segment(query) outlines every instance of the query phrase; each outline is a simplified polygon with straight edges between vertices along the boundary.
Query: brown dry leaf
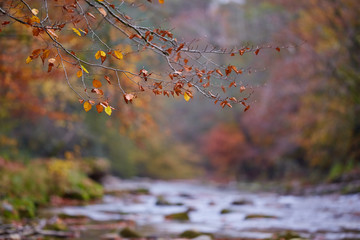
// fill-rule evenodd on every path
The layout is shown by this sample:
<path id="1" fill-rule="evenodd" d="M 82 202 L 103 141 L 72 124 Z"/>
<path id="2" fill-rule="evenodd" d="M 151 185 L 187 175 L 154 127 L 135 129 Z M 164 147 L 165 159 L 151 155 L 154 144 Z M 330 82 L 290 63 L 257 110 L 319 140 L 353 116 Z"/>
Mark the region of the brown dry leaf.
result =
<path id="1" fill-rule="evenodd" d="M 88 12 L 86 14 L 91 17 L 91 18 L 96 19 L 96 18 L 92 13 Z"/>
<path id="2" fill-rule="evenodd" d="M 33 15 L 37 15 L 39 12 L 39 10 L 34 8 L 34 9 L 31 10 L 31 11 Z"/>
<path id="3" fill-rule="evenodd" d="M 58 38 L 58 35 L 51 29 L 47 29 L 46 31 L 52 36 L 55 38 Z"/>
<path id="4" fill-rule="evenodd" d="M 130 102 L 130 104 L 135 97 L 135 95 L 131 94 L 125 94 L 124 97 L 124 99 L 126 103 Z"/>
<path id="5" fill-rule="evenodd" d="M 107 16 L 107 13 L 105 9 L 103 8 L 98 8 L 98 10 L 104 18 L 105 17 Z"/>
<path id="6" fill-rule="evenodd" d="M 48 59 L 48 62 L 51 63 L 55 63 L 56 61 L 56 59 L 55 58 L 52 58 Z"/>
<path id="7" fill-rule="evenodd" d="M 110 78 L 106 75 L 105 74 L 104 78 L 108 83 L 110 86 L 111 84 Z"/>

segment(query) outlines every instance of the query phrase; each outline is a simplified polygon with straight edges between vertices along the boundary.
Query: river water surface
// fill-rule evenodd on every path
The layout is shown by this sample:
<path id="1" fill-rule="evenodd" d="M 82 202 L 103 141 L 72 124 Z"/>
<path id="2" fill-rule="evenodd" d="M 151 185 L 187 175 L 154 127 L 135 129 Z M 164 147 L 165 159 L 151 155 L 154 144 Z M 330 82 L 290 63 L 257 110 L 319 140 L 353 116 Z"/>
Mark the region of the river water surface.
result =
<path id="1" fill-rule="evenodd" d="M 129 194 L 118 197 L 111 195 L 106 195 L 100 204 L 77 207 L 66 207 L 55 210 L 69 215 L 79 215 L 86 216 L 95 221 L 107 221 L 130 220 L 136 223 L 136 230 L 140 231 L 144 236 L 173 237 L 186 230 L 192 229 L 202 232 L 213 233 L 216 237 L 259 239 L 271 237 L 273 233 L 289 230 L 299 233 L 302 237 L 312 239 L 360 239 L 360 194 L 350 195 L 295 196 L 289 195 L 285 196 L 272 193 L 258 193 L 242 192 L 233 188 L 221 188 L 190 181 L 124 181 L 114 179 L 104 186 L 110 191 L 115 191 L 144 188 L 149 190 L 150 194 Z M 187 211 L 191 220 L 183 222 L 165 219 L 165 215 Z M 159 198 L 175 205 L 156 205 Z M 229 210 L 228 214 L 220 214 L 223 209 Z"/>

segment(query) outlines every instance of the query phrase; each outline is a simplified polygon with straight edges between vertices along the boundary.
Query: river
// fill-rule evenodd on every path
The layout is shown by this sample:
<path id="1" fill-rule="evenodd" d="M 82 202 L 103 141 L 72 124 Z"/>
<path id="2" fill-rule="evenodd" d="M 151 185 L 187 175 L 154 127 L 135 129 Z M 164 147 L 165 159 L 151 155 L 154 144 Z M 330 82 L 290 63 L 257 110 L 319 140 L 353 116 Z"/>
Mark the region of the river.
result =
<path id="1" fill-rule="evenodd" d="M 201 232 L 211 233 L 220 238 L 264 239 L 270 237 L 275 233 L 287 230 L 295 231 L 304 238 L 320 240 L 325 239 L 360 239 L 360 194 L 346 195 L 337 194 L 316 196 L 303 196 L 281 195 L 273 193 L 254 193 L 240 191 L 234 188 L 203 184 L 193 181 L 125 181 L 114 178 L 105 185 L 106 189 L 111 192 L 141 189 L 148 189 L 150 194 L 126 194 L 120 196 L 106 195 L 101 203 L 84 206 L 70 206 L 53 210 L 70 215 L 78 215 L 85 216 L 97 222 L 126 220 L 134 222 L 136 230 L 141 232 L 143 236 L 162 237 L 173 237 L 186 230 L 192 229 Z M 169 220 L 164 216 L 174 213 L 178 213 L 188 211 L 189 221 L 181 221 Z M 159 198 L 166 204 L 159 203 Z M 220 213 L 226 209 L 227 214 Z"/>

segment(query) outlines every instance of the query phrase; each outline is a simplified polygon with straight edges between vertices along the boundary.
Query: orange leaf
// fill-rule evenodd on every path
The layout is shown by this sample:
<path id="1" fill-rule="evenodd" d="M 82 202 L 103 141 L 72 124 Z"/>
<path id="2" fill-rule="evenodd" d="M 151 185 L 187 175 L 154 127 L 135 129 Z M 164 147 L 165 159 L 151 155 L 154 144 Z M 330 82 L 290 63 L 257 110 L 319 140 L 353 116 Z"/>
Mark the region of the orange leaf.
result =
<path id="1" fill-rule="evenodd" d="M 258 55 L 258 54 L 260 50 L 261 49 L 257 49 L 254 53 L 256 54 L 254 55 Z"/>
<path id="2" fill-rule="evenodd" d="M 222 76 L 223 76 L 223 75 L 219 69 L 216 69 L 216 73 L 217 73 Z"/>
<path id="3" fill-rule="evenodd" d="M 100 104 L 99 104 L 97 105 L 96 106 L 97 112 L 99 113 L 103 112 L 104 107 Z"/>
<path id="4" fill-rule="evenodd" d="M 80 78 L 83 74 L 82 70 L 79 70 L 77 73 L 77 77 Z"/>
<path id="5" fill-rule="evenodd" d="M 280 48 L 278 47 L 275 49 L 279 52 L 280 52 Z"/>
<path id="6" fill-rule="evenodd" d="M 100 81 L 95 79 L 94 78 L 93 82 L 92 82 L 94 87 L 96 88 L 100 88 L 102 85 Z"/>
<path id="7" fill-rule="evenodd" d="M 87 112 L 91 110 L 92 106 L 91 105 L 88 101 L 86 101 L 83 106 L 85 111 Z"/>
<path id="8" fill-rule="evenodd" d="M 164 4 L 164 0 L 159 0 L 160 5 L 161 4 Z"/>

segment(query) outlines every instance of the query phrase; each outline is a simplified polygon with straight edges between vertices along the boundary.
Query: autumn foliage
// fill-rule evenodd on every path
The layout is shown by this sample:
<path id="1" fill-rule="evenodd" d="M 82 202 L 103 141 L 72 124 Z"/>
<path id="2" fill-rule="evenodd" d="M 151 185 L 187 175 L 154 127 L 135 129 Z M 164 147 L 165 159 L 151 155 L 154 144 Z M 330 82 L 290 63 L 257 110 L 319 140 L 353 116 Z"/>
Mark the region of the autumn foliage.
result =
<path id="1" fill-rule="evenodd" d="M 77 95 L 85 111 L 90 111 L 94 105 L 99 113 L 104 112 L 110 115 L 115 108 L 113 93 L 109 88 L 117 88 L 116 93 L 122 95 L 126 104 L 131 103 L 146 92 L 169 97 L 183 96 L 186 101 L 190 101 L 196 92 L 208 98 L 222 107 L 231 107 L 235 104 L 242 104 L 246 112 L 249 108 L 248 99 L 253 91 L 242 84 L 241 75 L 252 72 L 251 68 L 245 68 L 228 63 L 222 64 L 213 61 L 213 57 L 220 54 L 230 57 L 241 56 L 248 54 L 259 55 L 262 49 L 273 49 L 279 52 L 281 47 L 268 45 L 264 46 L 246 45 L 239 48 L 221 48 L 204 43 L 200 46 L 194 42 L 183 42 L 181 35 L 177 37 L 172 31 L 161 28 L 142 26 L 128 13 L 132 11 L 133 6 L 131 2 L 106 1 L 94 0 L 59 0 L 55 1 L 3 1 L 0 5 L 0 9 L 2 25 L 1 30 L 23 24 L 25 33 L 35 40 L 36 44 L 24 60 L 28 64 L 38 64 L 34 61 L 40 59 L 42 64 L 47 66 L 47 72 L 62 71 L 68 87 Z M 140 62 L 149 55 L 153 55 L 149 61 L 158 61 L 164 66 L 159 68 L 150 64 L 143 67 L 130 68 L 126 66 L 135 61 Z M 152 5 L 157 6 L 155 1 L 144 1 L 140 6 L 145 9 Z M 233 91 L 227 92 L 231 88 L 238 88 L 237 92 Z M 161 0 L 157 3 L 164 4 Z"/>

